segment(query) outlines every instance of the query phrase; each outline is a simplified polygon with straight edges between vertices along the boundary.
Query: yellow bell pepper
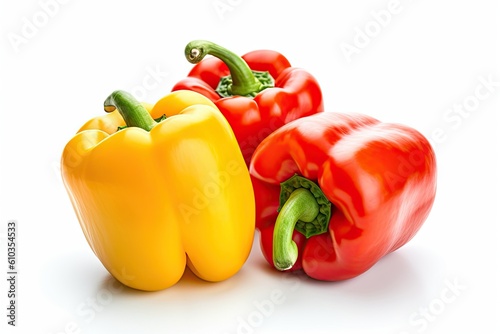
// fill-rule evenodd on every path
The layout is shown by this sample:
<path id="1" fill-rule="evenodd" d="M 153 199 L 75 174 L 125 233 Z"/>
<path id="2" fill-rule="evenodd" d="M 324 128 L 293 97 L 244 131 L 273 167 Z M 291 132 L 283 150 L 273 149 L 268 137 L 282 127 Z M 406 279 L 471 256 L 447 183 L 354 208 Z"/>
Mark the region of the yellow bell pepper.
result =
<path id="1" fill-rule="evenodd" d="M 238 272 L 248 257 L 253 242 L 255 215 L 253 188 L 243 157 L 231 128 L 214 104 L 200 94 L 190 91 L 178 91 L 165 96 L 153 106 L 142 105 L 126 92 L 116 91 L 105 101 L 105 109 L 110 114 L 88 121 L 65 147 L 61 159 L 62 177 L 83 232 L 91 248 L 107 270 L 119 281 L 132 288 L 151 291 L 168 288 L 179 281 L 187 266 L 200 278 L 209 281 L 225 280 Z M 165 120 L 156 122 L 162 115 L 166 116 Z M 127 125 L 117 132 L 117 126 Z"/>

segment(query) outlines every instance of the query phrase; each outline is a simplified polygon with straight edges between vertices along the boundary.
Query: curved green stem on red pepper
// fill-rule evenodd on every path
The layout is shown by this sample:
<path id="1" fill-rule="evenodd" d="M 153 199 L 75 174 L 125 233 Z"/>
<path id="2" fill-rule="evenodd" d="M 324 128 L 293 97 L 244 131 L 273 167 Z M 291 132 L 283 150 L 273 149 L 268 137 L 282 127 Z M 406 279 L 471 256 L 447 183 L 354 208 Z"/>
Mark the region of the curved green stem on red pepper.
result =
<path id="1" fill-rule="evenodd" d="M 151 116 L 144 106 L 139 102 L 128 92 L 117 90 L 107 97 L 104 103 L 104 110 L 107 112 L 111 112 L 117 109 L 123 118 L 128 128 L 129 127 L 139 127 L 149 132 L 157 123 Z M 119 127 L 118 130 L 122 129 L 124 127 Z"/>
<path id="2" fill-rule="evenodd" d="M 281 271 L 290 269 L 294 264 L 298 257 L 298 251 L 297 246 L 292 239 L 293 231 L 296 230 L 301 233 L 307 238 L 316 235 L 324 233 L 328 230 L 328 226 L 331 215 L 331 204 L 326 197 L 318 185 L 312 181 L 299 175 L 295 175 L 281 183 L 279 214 L 276 220 L 275 227 L 273 234 L 273 258 L 274 266 Z"/>
<path id="3" fill-rule="evenodd" d="M 187 60 L 191 63 L 195 64 L 200 62 L 207 55 L 212 55 L 222 60 L 228 67 L 231 74 L 229 77 L 223 77 L 220 82 L 216 90 L 222 97 L 226 97 L 236 95 L 242 96 L 255 97 L 258 93 L 266 88 L 274 86 L 274 81 L 271 75 L 266 72 L 252 71 L 246 62 L 240 57 L 234 53 L 212 42 L 204 40 L 196 40 L 188 43 L 185 49 L 185 55 Z"/>
<path id="4" fill-rule="evenodd" d="M 304 177 L 303 177 L 296 174 L 280 184 L 280 203 L 278 209 L 279 212 L 287 202 L 292 193 L 299 189 L 303 188 L 309 190 L 313 197 L 319 207 L 319 211 L 315 218 L 314 218 L 309 221 L 298 220 L 294 229 L 303 234 L 306 238 L 310 238 L 311 236 L 321 234 L 327 231 L 332 209 L 332 205 L 318 185 L 314 182 Z"/>
<path id="5" fill-rule="evenodd" d="M 297 221 L 310 222 L 316 218 L 319 212 L 319 206 L 315 198 L 311 192 L 305 188 L 301 188 L 293 191 L 284 205 L 281 209 L 276 221 L 273 237 L 273 261 L 276 268 L 281 271 L 290 269 L 296 261 L 298 257 L 298 251 L 296 243 L 292 239 L 294 229 Z"/>

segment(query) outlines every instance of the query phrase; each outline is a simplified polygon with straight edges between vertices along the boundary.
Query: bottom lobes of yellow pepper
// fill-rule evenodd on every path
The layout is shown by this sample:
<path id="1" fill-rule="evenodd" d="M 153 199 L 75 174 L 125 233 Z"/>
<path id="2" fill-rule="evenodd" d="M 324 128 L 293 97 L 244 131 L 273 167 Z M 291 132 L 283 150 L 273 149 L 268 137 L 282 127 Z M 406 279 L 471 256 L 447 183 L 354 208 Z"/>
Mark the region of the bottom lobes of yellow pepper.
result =
<path id="1" fill-rule="evenodd" d="M 162 100 L 162 105 L 170 107 L 169 118 L 155 126 L 150 132 L 131 127 L 110 134 L 98 129 L 80 131 L 65 147 L 62 158 L 62 175 L 80 224 L 91 248 L 109 272 L 122 283 L 133 288 L 152 291 L 167 288 L 179 281 L 188 265 L 197 276 L 208 281 L 219 281 L 227 279 L 239 271 L 248 257 L 253 242 L 255 209 L 252 186 L 247 169 L 233 133 L 226 121 L 211 102 L 196 95 L 196 105 L 189 105 L 189 98 L 198 93 L 180 91 L 169 98 L 177 104 Z"/>

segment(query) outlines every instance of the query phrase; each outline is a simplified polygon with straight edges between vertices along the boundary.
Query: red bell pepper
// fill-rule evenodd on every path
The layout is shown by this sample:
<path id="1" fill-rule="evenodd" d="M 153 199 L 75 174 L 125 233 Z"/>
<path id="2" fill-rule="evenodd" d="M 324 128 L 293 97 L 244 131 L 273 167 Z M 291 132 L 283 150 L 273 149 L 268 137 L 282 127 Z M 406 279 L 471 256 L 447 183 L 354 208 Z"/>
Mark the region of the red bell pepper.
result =
<path id="1" fill-rule="evenodd" d="M 436 187 L 436 166 L 435 155 L 429 142 L 418 131 L 403 125 L 383 123 L 366 115 L 325 112 L 288 123 L 263 140 L 254 153 L 250 167 L 256 201 L 256 225 L 261 235 L 261 246 L 265 259 L 279 270 L 303 270 L 308 276 L 320 280 L 334 281 L 348 279 L 359 275 L 370 268 L 385 255 L 396 250 L 406 243 L 417 233 L 429 214 L 435 197 Z"/>
<path id="2" fill-rule="evenodd" d="M 196 65 L 192 69 L 186 78 L 175 84 L 172 90 L 192 90 L 202 94 L 213 101 L 231 125 L 243 154 L 247 165 L 257 145 L 272 132 L 287 123 L 298 118 L 314 114 L 323 111 L 323 104 L 322 93 L 318 83 L 312 75 L 303 69 L 291 67 L 289 61 L 281 54 L 275 51 L 267 50 L 261 50 L 249 52 L 241 57 L 226 49 L 209 41 L 197 40 L 189 43 L 185 49 L 185 55 L 188 61 Z M 207 55 L 215 56 L 203 59 Z"/>

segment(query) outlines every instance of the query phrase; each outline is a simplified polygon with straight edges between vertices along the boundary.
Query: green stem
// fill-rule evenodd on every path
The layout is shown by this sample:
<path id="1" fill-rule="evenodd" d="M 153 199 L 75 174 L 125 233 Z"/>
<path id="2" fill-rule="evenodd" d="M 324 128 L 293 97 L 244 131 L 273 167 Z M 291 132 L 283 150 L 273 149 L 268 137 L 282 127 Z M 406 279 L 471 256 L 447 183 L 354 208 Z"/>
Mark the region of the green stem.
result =
<path id="1" fill-rule="evenodd" d="M 281 208 L 275 224 L 273 236 L 273 261 L 276 268 L 281 271 L 290 269 L 294 264 L 298 257 L 298 251 L 296 243 L 292 239 L 294 229 L 297 221 L 310 222 L 314 220 L 319 215 L 319 206 L 315 197 L 308 189 L 300 188 L 293 191 L 286 202 Z"/>
<path id="2" fill-rule="evenodd" d="M 195 64 L 201 61 L 207 55 L 211 55 L 220 59 L 228 66 L 231 76 L 231 82 L 229 87 L 225 88 L 227 95 L 254 96 L 262 90 L 272 85 L 269 81 L 273 81 L 269 74 L 263 83 L 255 76 L 256 72 L 252 71 L 246 62 L 241 57 L 230 51 L 212 42 L 204 40 L 196 40 L 190 42 L 185 49 L 185 55 L 187 60 L 191 63 Z"/>
<path id="3" fill-rule="evenodd" d="M 107 112 L 111 112 L 117 109 L 123 118 L 128 128 L 129 127 L 139 127 L 149 132 L 157 123 L 151 116 L 144 106 L 139 102 L 128 92 L 117 90 L 112 93 L 104 102 L 104 110 Z"/>

